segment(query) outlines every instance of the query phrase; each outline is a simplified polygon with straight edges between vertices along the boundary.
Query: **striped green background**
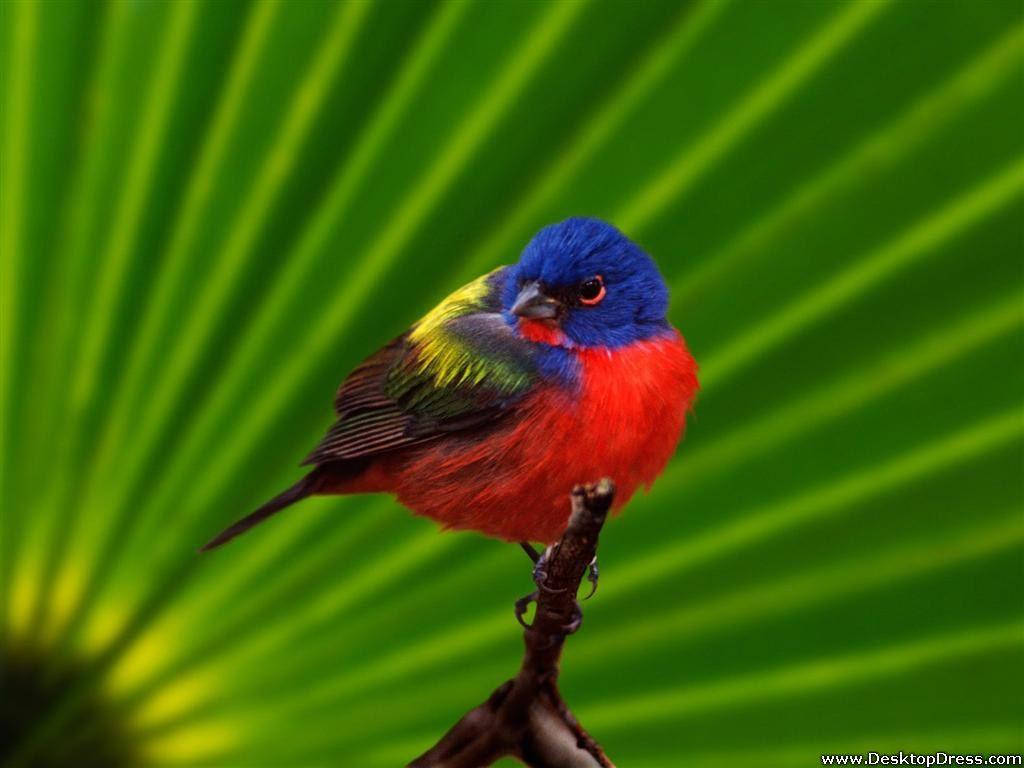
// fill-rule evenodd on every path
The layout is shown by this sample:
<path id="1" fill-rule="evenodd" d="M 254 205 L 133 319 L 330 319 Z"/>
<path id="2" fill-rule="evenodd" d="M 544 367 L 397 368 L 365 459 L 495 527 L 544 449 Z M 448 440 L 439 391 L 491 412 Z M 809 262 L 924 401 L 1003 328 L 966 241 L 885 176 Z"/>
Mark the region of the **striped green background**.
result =
<path id="1" fill-rule="evenodd" d="M 332 389 L 346 371 L 464 281 L 515 256 L 535 229 L 572 213 L 608 217 L 655 255 L 673 288 L 672 314 L 702 365 L 703 390 L 686 442 L 658 485 L 605 530 L 602 587 L 569 651 L 562 687 L 577 713 L 621 766 L 809 766 L 825 751 L 1017 751 L 1024 749 L 1024 490 L 1022 476 L 1024 357 L 1024 14 L 1019 0 L 966 2 L 397 2 L 6 2 L 2 4 L 2 354 L 1 623 L 8 670 L 32 664 L 52 694 L 4 754 L 11 766 L 115 747 L 129 764 L 208 766 L 395 766 L 414 756 L 515 668 L 522 647 L 510 604 L 530 586 L 520 551 L 470 534 L 444 536 L 384 498 L 316 499 L 209 557 L 193 550 L 217 529 L 298 476 L 296 464 L 329 423 Z"/>

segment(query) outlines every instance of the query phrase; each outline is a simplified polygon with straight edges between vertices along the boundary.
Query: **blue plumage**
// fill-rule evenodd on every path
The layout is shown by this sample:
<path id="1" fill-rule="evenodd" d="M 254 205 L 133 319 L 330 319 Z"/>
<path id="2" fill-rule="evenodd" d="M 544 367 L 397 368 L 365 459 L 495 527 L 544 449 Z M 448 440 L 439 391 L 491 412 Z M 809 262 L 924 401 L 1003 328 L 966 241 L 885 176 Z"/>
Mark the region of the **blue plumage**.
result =
<path id="1" fill-rule="evenodd" d="M 524 284 L 534 280 L 553 294 L 568 290 L 595 276 L 600 276 L 608 290 L 606 296 L 597 305 L 571 307 L 560 320 L 560 329 L 571 343 L 586 347 L 618 347 L 668 333 L 671 329 L 667 322 L 668 290 L 653 260 L 639 247 L 613 226 L 599 219 L 575 217 L 543 228 L 525 248 L 518 263 L 507 269 L 501 302 L 508 322 L 513 323 L 517 320 L 510 310 Z"/>

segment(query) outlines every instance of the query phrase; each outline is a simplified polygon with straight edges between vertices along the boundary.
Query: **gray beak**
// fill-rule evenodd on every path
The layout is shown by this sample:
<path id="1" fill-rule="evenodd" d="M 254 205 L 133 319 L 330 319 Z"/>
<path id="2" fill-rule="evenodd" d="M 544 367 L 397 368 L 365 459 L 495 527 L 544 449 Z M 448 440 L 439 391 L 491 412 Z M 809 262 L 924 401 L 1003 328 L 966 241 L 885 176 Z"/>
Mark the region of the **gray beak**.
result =
<path id="1" fill-rule="evenodd" d="M 557 317 L 561 309 L 561 305 L 559 301 L 543 293 L 537 280 L 526 284 L 519 293 L 511 310 L 513 314 L 526 319 L 552 319 Z"/>

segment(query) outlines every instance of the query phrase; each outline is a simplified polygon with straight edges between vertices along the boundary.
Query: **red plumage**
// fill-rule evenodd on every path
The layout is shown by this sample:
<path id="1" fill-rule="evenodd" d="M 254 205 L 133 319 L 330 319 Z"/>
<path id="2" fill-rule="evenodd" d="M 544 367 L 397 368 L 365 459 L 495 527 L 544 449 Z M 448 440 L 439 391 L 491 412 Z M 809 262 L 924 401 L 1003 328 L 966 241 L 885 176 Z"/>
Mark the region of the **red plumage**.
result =
<path id="1" fill-rule="evenodd" d="M 613 349 L 600 347 L 573 349 L 580 363 L 580 390 L 575 392 L 552 385 L 541 387 L 516 407 L 519 413 L 486 431 L 459 434 L 400 453 L 379 456 L 357 478 L 327 480 L 320 493 L 391 492 L 409 509 L 455 529 L 471 529 L 511 541 L 555 542 L 565 530 L 569 512 L 566 489 L 607 476 L 616 481 L 615 509 L 624 505 L 641 485 L 649 487 L 671 457 L 683 433 L 686 414 L 697 391 L 696 364 L 680 335 L 675 331 L 671 336 L 641 341 Z"/>

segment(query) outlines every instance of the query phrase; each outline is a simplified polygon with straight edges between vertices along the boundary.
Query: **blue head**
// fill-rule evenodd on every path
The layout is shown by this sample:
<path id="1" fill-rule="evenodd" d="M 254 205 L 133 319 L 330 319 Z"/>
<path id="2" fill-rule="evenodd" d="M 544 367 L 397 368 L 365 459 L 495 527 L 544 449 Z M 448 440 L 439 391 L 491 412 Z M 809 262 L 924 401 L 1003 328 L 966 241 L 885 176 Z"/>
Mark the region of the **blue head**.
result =
<path id="1" fill-rule="evenodd" d="M 670 327 L 667 320 L 668 290 L 654 262 L 646 253 L 610 224 L 595 218 L 571 218 L 540 230 L 525 248 L 518 263 L 510 268 L 502 296 L 502 303 L 510 322 L 521 318 L 539 321 L 556 326 L 570 343 L 580 346 L 620 346 L 665 333 Z"/>

